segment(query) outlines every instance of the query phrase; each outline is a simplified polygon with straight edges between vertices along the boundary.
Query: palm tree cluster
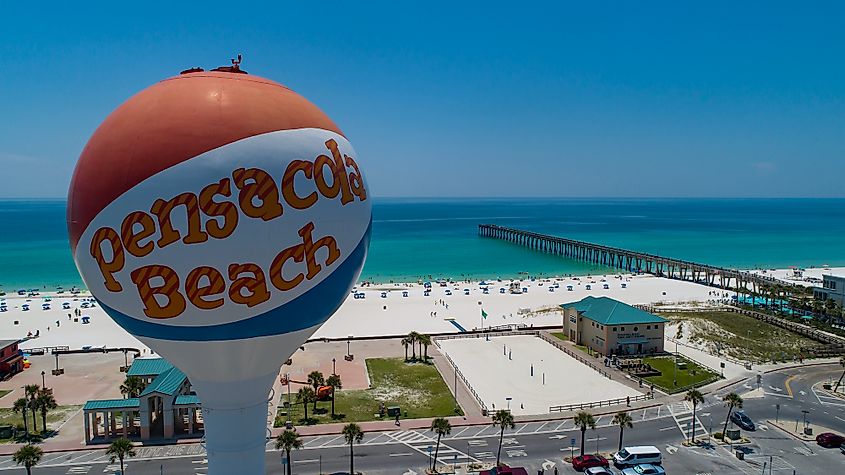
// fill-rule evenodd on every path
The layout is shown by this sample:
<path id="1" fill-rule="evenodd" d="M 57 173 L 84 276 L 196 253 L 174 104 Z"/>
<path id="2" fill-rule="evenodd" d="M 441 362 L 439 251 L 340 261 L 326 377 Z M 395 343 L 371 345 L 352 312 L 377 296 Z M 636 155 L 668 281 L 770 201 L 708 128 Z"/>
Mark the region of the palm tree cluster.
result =
<path id="1" fill-rule="evenodd" d="M 748 297 L 752 307 L 756 306 L 756 297 L 761 298 L 763 302 L 761 306 L 776 312 L 786 317 L 804 316 L 811 314 L 819 320 L 825 323 L 842 323 L 845 318 L 845 308 L 832 299 L 822 300 L 813 298 L 812 287 L 787 285 L 783 283 L 772 282 L 767 284 L 761 284 L 752 289 L 738 290 L 741 294 Z M 791 312 L 786 311 L 788 306 Z"/>
<path id="2" fill-rule="evenodd" d="M 40 412 L 42 423 L 42 432 L 47 432 L 47 417 L 50 411 L 58 407 L 57 403 L 51 392 L 34 384 L 24 386 L 25 395 L 14 402 L 13 407 L 13 411 L 21 413 L 23 419 L 25 434 L 28 439 L 30 432 L 38 434 L 37 420 L 37 416 Z M 32 424 L 32 430 L 30 431 L 27 414 L 28 410 L 31 414 Z"/>
<path id="3" fill-rule="evenodd" d="M 415 331 L 412 331 L 400 341 L 405 350 L 405 362 L 409 361 L 408 354 L 408 348 L 410 347 L 412 351 L 412 355 L 410 361 L 417 361 L 417 346 L 419 346 L 420 355 L 423 362 L 427 362 L 429 358 L 427 352 L 428 347 L 433 343 L 430 335 L 419 333 Z"/>
<path id="4" fill-rule="evenodd" d="M 120 391 L 124 398 L 137 398 L 145 388 L 145 384 L 142 378 L 135 376 L 127 376 L 124 382 L 120 387 Z"/>
<path id="5" fill-rule="evenodd" d="M 335 405 L 336 390 L 341 389 L 343 385 L 341 377 L 335 373 L 325 378 L 322 372 L 316 370 L 309 373 L 307 379 L 308 386 L 304 386 L 299 389 L 297 393 L 297 403 L 303 404 L 304 414 L 304 421 L 307 423 L 313 422 L 308 418 L 308 405 L 312 404 L 313 411 L 317 411 L 318 394 L 319 388 L 323 386 L 331 386 L 331 414 L 332 418 L 336 418 Z"/>
<path id="6" fill-rule="evenodd" d="M 293 430 L 284 430 L 276 439 L 275 446 L 277 450 L 284 450 L 286 457 L 286 475 L 292 475 L 292 467 L 291 452 L 302 448 L 303 444 L 298 433 Z M 354 444 L 359 443 L 363 440 L 364 435 L 363 431 L 359 425 L 355 423 L 349 423 L 341 430 L 346 443 L 350 446 L 350 474 L 355 474 L 354 467 Z"/>

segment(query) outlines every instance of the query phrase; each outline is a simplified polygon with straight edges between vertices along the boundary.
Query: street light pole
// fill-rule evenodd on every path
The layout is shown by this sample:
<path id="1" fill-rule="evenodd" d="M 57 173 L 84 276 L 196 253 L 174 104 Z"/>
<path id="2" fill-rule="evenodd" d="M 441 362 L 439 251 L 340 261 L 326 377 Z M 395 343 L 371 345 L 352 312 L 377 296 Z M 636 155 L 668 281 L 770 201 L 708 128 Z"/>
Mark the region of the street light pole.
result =
<path id="1" fill-rule="evenodd" d="M 45 390 L 46 390 L 45 376 L 46 372 L 43 370 L 41 371 L 42 381 L 42 389 Z"/>
<path id="2" fill-rule="evenodd" d="M 338 374 L 336 372 L 336 358 L 332 358 L 333 368 L 332 374 L 334 375 Z"/>
<path id="3" fill-rule="evenodd" d="M 675 339 L 675 343 L 676 349 L 674 356 L 673 375 L 673 385 L 677 387 L 677 370 L 678 362 L 677 364 L 678 345 L 678 341 L 679 340 Z"/>

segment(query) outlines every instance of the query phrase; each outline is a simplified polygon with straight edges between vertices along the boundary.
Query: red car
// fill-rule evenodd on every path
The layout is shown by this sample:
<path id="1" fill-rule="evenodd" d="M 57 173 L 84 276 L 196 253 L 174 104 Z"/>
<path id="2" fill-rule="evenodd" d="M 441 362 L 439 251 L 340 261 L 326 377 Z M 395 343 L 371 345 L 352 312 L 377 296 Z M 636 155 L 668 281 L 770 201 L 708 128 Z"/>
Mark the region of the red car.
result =
<path id="1" fill-rule="evenodd" d="M 816 438 L 817 445 L 827 448 L 839 448 L 845 441 L 845 437 L 834 433 L 827 432 L 819 434 Z"/>
<path id="2" fill-rule="evenodd" d="M 595 467 L 602 467 L 609 468 L 609 463 L 607 459 L 599 455 L 584 454 L 573 458 L 572 463 L 573 468 L 578 471 L 582 471 L 588 468 Z"/>

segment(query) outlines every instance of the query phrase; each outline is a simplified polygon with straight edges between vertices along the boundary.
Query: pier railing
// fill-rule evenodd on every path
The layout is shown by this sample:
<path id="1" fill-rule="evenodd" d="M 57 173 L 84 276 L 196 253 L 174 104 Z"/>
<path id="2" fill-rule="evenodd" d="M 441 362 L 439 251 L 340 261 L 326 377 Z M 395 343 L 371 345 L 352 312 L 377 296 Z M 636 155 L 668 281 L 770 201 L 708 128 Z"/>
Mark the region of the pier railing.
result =
<path id="1" fill-rule="evenodd" d="M 549 413 L 560 412 L 565 412 L 586 409 L 614 406 L 640 401 L 653 399 L 653 393 L 648 393 L 630 397 L 625 397 L 600 401 L 553 406 L 549 407 Z"/>
<path id="2" fill-rule="evenodd" d="M 480 236 L 504 240 L 536 250 L 590 263 L 619 269 L 629 272 L 653 274 L 657 276 L 694 282 L 725 289 L 746 289 L 750 288 L 755 291 L 758 287 L 770 285 L 774 280 L 770 277 L 735 269 L 731 269 L 651 254 L 538 233 L 490 224 L 479 224 L 478 231 Z M 794 285 L 783 281 L 782 285 Z"/>
<path id="3" fill-rule="evenodd" d="M 447 353 L 442 348 L 438 341 L 438 338 L 434 338 L 433 342 L 440 352 L 452 366 L 456 375 L 464 384 L 475 399 L 481 409 L 483 415 L 487 415 L 488 413 L 486 405 L 464 375 L 459 369 L 455 363 Z M 458 396 L 456 387 L 454 396 L 456 401 L 456 404 Z M 456 335 L 456 337 L 464 337 L 461 335 Z M 447 337 L 444 339 L 451 339 L 453 338 Z"/>
<path id="4" fill-rule="evenodd" d="M 554 346 L 573 358 L 582 363 L 609 379 L 613 379 L 610 373 L 597 365 L 585 357 L 568 348 L 566 344 L 558 338 L 555 337 L 546 332 L 538 332 L 540 338 Z"/>

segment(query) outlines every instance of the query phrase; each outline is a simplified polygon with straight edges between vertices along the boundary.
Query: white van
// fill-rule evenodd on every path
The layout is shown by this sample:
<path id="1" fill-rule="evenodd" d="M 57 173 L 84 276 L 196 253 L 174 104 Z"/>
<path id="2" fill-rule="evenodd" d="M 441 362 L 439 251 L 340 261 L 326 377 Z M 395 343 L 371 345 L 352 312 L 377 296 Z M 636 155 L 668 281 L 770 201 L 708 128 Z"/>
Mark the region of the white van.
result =
<path id="1" fill-rule="evenodd" d="M 625 447 L 621 450 L 613 455 L 614 462 L 615 466 L 620 467 L 634 466 L 640 464 L 662 464 L 662 455 L 659 449 L 653 446 L 634 446 L 632 447 Z"/>

